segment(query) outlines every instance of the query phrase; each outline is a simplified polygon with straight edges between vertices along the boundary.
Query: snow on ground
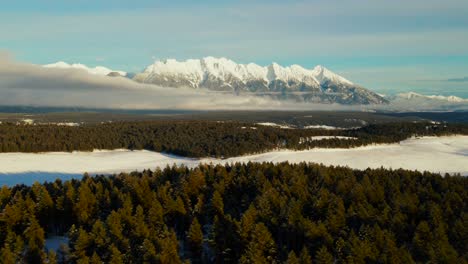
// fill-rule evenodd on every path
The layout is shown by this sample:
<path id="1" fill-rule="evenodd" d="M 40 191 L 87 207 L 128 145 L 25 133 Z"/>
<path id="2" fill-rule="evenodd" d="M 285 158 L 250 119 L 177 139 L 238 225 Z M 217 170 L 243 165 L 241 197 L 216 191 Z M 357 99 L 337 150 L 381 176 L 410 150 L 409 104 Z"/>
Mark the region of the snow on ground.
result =
<path id="1" fill-rule="evenodd" d="M 403 141 L 398 144 L 376 145 L 361 147 L 350 149 L 316 149 L 301 151 L 296 151 L 284 150 L 249 156 L 232 158 L 224 161 L 227 162 L 236 162 L 234 161 L 246 162 L 250 161 L 257 162 L 267 161 L 276 162 L 288 161 L 294 163 L 305 161 L 320 163 L 327 165 L 345 165 L 354 168 L 360 169 L 385 167 L 395 169 L 400 168 L 423 171 L 457 173 L 468 176 L 468 136 L 452 136 L 448 137 L 434 137 L 414 138 Z"/>
<path id="2" fill-rule="evenodd" d="M 34 120 L 32 119 L 22 119 L 21 122 L 24 122 L 22 123 L 30 125 L 34 124 Z"/>
<path id="3" fill-rule="evenodd" d="M 56 253 L 62 244 L 69 246 L 68 245 L 68 241 L 69 241 L 68 237 L 64 236 L 52 236 L 45 239 L 45 247 L 48 251 L 53 250 L 54 250 Z"/>
<path id="4" fill-rule="evenodd" d="M 48 123 L 52 125 L 63 126 L 80 126 L 80 123 L 70 122 L 67 122 L 63 123 Z"/>
<path id="5" fill-rule="evenodd" d="M 334 130 L 343 130 L 347 128 L 345 128 L 337 127 L 325 125 L 307 125 L 309 126 L 304 126 L 304 129 L 317 129 Z"/>
<path id="6" fill-rule="evenodd" d="M 60 152 L 35 154 L 31 153 L 0 153 L 0 184 L 12 185 L 19 183 L 31 184 L 35 180 L 39 181 L 52 180 L 54 176 L 64 179 L 80 177 L 84 171 L 92 174 L 103 173 L 101 174 L 124 172 L 162 167 L 175 164 L 184 164 L 190 167 L 196 166 L 200 163 L 215 163 L 223 164 L 233 162 L 279 162 L 288 161 L 293 163 L 308 162 L 322 163 L 326 165 L 340 165 L 360 169 L 385 167 L 397 169 L 397 168 L 446 173 L 460 173 L 468 176 L 468 136 L 452 136 L 448 137 L 434 137 L 414 138 L 403 141 L 399 144 L 375 145 L 349 149 L 314 149 L 302 151 L 282 150 L 274 151 L 261 154 L 236 157 L 222 160 L 213 158 L 197 159 L 187 158 L 143 150 L 139 151 L 121 150 L 103 150 L 91 152 L 80 152 L 66 153 Z"/>
<path id="7" fill-rule="evenodd" d="M 258 125 L 265 126 L 269 126 L 276 127 L 284 129 L 291 129 L 292 127 L 284 125 L 282 125 L 270 122 L 264 122 L 260 123 L 255 123 Z"/>
<path id="8" fill-rule="evenodd" d="M 0 173 L 5 174 L 29 172 L 68 173 L 73 174 L 87 172 L 94 174 L 101 173 L 116 173 L 124 171 L 129 171 L 160 167 L 175 164 L 185 164 L 189 166 L 196 166 L 200 161 L 195 159 L 180 157 L 167 154 L 143 150 L 134 151 L 120 149 L 116 150 L 96 150 L 92 152 L 74 152 L 70 153 L 64 152 L 32 153 L 0 153 Z"/>

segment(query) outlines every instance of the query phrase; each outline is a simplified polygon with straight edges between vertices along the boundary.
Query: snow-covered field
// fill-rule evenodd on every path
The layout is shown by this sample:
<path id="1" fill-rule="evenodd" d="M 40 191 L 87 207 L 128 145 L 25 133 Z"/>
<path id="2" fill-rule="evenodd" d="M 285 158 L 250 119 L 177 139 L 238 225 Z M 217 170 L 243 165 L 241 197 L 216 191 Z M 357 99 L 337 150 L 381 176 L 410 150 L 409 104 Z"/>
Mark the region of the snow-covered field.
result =
<path id="1" fill-rule="evenodd" d="M 408 139 L 397 144 L 377 145 L 361 147 L 350 149 L 315 149 L 303 151 L 296 151 L 284 150 L 255 155 L 227 159 L 224 161 L 231 162 L 239 161 L 241 162 L 256 161 L 260 162 L 265 161 L 277 162 L 288 161 L 294 163 L 305 161 L 320 163 L 327 165 L 345 165 L 354 168 L 360 169 L 385 167 L 395 169 L 400 168 L 423 171 L 457 173 L 468 176 L 468 136 L 453 136 L 449 137 L 429 137 Z"/>
<path id="2" fill-rule="evenodd" d="M 149 151 L 109 150 L 103 150 L 91 152 L 80 152 L 66 153 L 60 152 L 35 154 L 31 153 L 0 153 L 0 185 L 22 183 L 29 184 L 35 181 L 53 180 L 57 177 L 64 179 L 81 176 L 83 172 L 89 172 L 90 174 L 127 172 L 137 170 L 150 169 L 175 164 L 184 164 L 190 167 L 196 166 L 200 163 L 215 163 L 246 162 L 250 161 L 257 162 L 269 161 L 274 162 L 290 161 L 295 163 L 303 161 L 321 163 L 328 165 L 342 165 L 360 169 L 384 167 L 389 168 L 401 168 L 446 173 L 460 173 L 468 176 L 468 136 L 451 136 L 449 137 L 436 137 L 414 138 L 403 141 L 399 144 L 377 145 L 348 149 L 315 149 L 302 151 L 280 150 L 261 154 L 236 157 L 223 160 L 214 158 L 198 159 L 187 158 Z"/>

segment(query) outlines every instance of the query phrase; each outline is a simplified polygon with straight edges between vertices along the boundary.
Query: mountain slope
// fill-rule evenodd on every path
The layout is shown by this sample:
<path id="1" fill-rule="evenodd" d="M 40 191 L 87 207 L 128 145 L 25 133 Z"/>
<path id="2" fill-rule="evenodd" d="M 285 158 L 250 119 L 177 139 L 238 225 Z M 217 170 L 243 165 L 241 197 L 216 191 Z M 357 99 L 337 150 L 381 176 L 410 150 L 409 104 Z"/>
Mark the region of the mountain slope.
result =
<path id="1" fill-rule="evenodd" d="M 283 67 L 275 63 L 265 67 L 254 64 L 238 64 L 229 59 L 223 58 L 206 57 L 202 59 L 194 59 L 182 61 L 171 59 L 156 62 L 146 68 L 144 72 L 136 75 L 133 79 L 138 82 L 147 83 L 170 87 L 190 87 L 195 89 L 202 88 L 215 91 L 232 92 L 239 94 L 251 93 L 255 95 L 268 96 L 279 99 L 293 99 L 297 101 L 349 104 L 380 104 L 387 103 L 386 99 L 375 93 L 357 85 L 321 66 L 317 66 L 313 69 L 306 69 L 298 65 Z"/>

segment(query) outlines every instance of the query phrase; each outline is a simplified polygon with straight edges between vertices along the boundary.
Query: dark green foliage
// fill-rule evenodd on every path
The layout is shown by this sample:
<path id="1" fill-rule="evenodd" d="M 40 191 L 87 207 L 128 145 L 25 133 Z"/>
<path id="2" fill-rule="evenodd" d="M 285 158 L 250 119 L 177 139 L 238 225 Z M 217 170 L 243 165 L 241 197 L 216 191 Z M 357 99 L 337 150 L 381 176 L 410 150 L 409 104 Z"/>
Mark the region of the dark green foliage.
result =
<path id="1" fill-rule="evenodd" d="M 0 188 L 0 255 L 3 261 L 25 263 L 178 263 L 188 261 L 195 263 L 354 263 L 467 263 L 467 244 L 468 179 L 460 176 L 446 176 L 402 170 L 370 169 L 363 171 L 340 167 L 328 167 L 307 163 L 296 164 L 249 163 L 222 166 L 204 165 L 191 169 L 184 167 L 170 167 L 160 170 L 110 176 L 85 177 L 79 180 L 22 186 Z M 44 252 L 44 240 L 47 234 L 66 234 L 70 239 L 68 247 L 63 247 L 56 252 Z"/>
<path id="2" fill-rule="evenodd" d="M 358 129 L 335 131 L 315 129 L 285 129 L 234 122 L 192 121 L 151 121 L 146 122 L 121 122 L 73 127 L 50 125 L 32 125 L 0 124 L 0 152 L 35 152 L 58 151 L 91 151 L 95 149 L 115 149 L 119 148 L 134 149 L 144 149 L 194 157 L 229 157 L 252 153 L 259 153 L 277 148 L 306 149 L 315 147 L 344 148 L 360 146 L 375 143 L 395 143 L 412 136 L 460 134 L 468 134 L 468 125 L 458 124 L 404 123 L 399 123 L 371 125 Z M 334 139 L 312 140 L 306 140 L 310 137 L 320 135 L 348 136 L 358 138 L 354 140 Z"/>

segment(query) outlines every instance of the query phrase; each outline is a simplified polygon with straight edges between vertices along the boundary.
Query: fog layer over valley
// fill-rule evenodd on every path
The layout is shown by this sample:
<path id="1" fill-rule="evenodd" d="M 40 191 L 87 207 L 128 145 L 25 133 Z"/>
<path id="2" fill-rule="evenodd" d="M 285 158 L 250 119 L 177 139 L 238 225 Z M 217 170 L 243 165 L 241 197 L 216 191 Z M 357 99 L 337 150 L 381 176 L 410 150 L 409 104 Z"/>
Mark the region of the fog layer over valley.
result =
<path id="1" fill-rule="evenodd" d="M 0 55 L 0 105 L 56 106 L 99 108 L 144 109 L 241 109 L 273 108 L 278 107 L 283 104 L 265 98 L 240 96 L 210 92 L 198 91 L 183 88 L 177 89 L 137 83 L 124 77 L 114 77 L 94 75 L 79 69 L 63 69 L 45 68 L 41 66 L 16 62 L 4 55 Z"/>
<path id="2" fill-rule="evenodd" d="M 438 173 L 460 173 L 468 176 L 468 136 L 448 136 L 444 137 L 434 137 L 414 138 L 403 141 L 399 144 L 376 145 L 351 149 L 316 149 L 301 151 L 279 150 L 256 155 L 249 155 L 224 159 L 207 158 L 203 159 L 186 158 L 167 154 L 148 151 L 113 150 L 65 153 L 61 152 L 32 154 L 33 153 L 0 153 L 0 184 L 14 185 L 21 182 L 28 183 L 35 181 L 50 181 L 55 179 L 54 177 L 67 179 L 72 177 L 79 178 L 85 171 L 94 174 L 107 174 L 134 171 L 183 164 L 189 167 L 194 167 L 201 163 L 221 164 L 239 162 L 282 162 L 287 161 L 293 163 L 307 162 L 322 163 L 326 165 L 345 166 L 358 169 L 375 168 L 382 167 L 396 169 L 400 168 L 413 170 L 428 171 Z"/>
<path id="3" fill-rule="evenodd" d="M 362 102 L 353 98 L 359 96 L 355 94 L 354 89 L 377 96 L 372 91 L 354 87 L 345 89 L 349 94 L 345 96 L 346 100 L 336 98 L 338 92 L 328 87 L 326 94 L 327 100 L 319 100 L 305 99 L 297 94 L 303 94 L 302 88 L 282 88 L 275 92 L 265 93 L 260 92 L 240 93 L 234 89 L 217 89 L 203 86 L 192 88 L 179 85 L 173 87 L 164 82 L 140 83 L 125 77 L 120 73 L 103 67 L 89 68 L 80 64 L 75 64 L 64 67 L 47 67 L 14 61 L 4 54 L 0 54 L 0 105 L 18 106 L 76 107 L 87 108 L 140 109 L 150 109 L 235 110 L 335 110 L 369 111 L 382 110 L 397 111 L 443 111 L 468 110 L 468 100 L 462 98 L 418 95 L 411 93 L 412 97 L 406 94 L 387 96 L 382 99 Z M 109 75 L 103 75 L 98 73 L 110 71 Z M 333 74 L 332 77 L 341 81 L 340 77 Z M 282 83 L 293 82 L 288 79 Z M 324 82 L 322 86 L 328 84 L 330 82 Z M 223 84 L 230 87 L 231 84 Z"/>
<path id="4" fill-rule="evenodd" d="M 141 84 L 124 77 L 114 77 L 91 74 L 82 69 L 49 68 L 15 61 L 8 56 L 0 53 L 0 105 L 12 105 L 62 107 L 107 108 L 126 109 L 195 109 L 199 110 L 222 109 L 232 110 L 247 109 L 314 109 L 321 110 L 325 108 L 331 110 L 361 110 L 361 107 L 330 104 L 301 104 L 291 101 L 277 101 L 264 97 L 237 95 L 227 92 L 216 92 L 200 89 L 162 87 L 152 84 Z"/>

